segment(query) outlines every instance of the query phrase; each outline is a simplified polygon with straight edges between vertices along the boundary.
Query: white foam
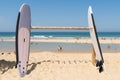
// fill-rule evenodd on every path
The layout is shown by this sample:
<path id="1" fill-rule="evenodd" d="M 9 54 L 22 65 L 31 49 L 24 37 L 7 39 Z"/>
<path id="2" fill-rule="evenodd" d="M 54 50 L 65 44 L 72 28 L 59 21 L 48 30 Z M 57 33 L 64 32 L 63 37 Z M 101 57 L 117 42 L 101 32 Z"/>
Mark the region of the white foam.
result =
<path id="1" fill-rule="evenodd" d="M 33 38 L 47 38 L 49 37 L 43 36 L 33 36 Z"/>

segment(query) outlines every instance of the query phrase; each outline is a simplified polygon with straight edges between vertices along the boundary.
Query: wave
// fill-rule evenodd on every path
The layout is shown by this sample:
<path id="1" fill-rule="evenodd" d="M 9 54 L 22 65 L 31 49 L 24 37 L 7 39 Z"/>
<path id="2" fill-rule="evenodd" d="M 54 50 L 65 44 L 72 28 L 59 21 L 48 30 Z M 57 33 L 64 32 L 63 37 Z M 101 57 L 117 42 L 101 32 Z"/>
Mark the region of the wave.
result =
<path id="1" fill-rule="evenodd" d="M 53 36 L 48 36 L 48 38 L 53 38 Z"/>
<path id="2" fill-rule="evenodd" d="M 32 38 L 47 38 L 49 37 L 43 36 L 32 36 Z"/>
<path id="3" fill-rule="evenodd" d="M 0 39 L 15 39 L 15 36 L 7 37 L 8 36 L 2 37 L 4 36 L 0 37 Z"/>
<path id="4" fill-rule="evenodd" d="M 53 36 L 43 36 L 45 35 L 37 36 L 35 35 L 30 37 L 35 38 L 53 38 Z"/>

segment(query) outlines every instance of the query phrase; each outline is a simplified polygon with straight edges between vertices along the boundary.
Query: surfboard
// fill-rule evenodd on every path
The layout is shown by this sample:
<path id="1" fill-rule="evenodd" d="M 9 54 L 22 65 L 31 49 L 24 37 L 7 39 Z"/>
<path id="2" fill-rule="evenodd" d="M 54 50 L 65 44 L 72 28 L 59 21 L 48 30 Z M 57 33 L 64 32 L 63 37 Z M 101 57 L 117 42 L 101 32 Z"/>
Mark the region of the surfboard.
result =
<path id="1" fill-rule="evenodd" d="M 98 38 L 96 27 L 94 20 L 93 14 L 91 6 L 90 6 L 88 10 L 88 22 L 90 29 L 90 34 L 93 46 L 93 47 L 95 51 L 96 60 L 95 63 L 96 61 L 96 66 L 99 67 L 99 72 L 105 71 L 104 70 L 103 65 L 104 61 L 101 49 L 100 44 Z"/>
<path id="2" fill-rule="evenodd" d="M 16 66 L 18 69 L 19 73 L 21 77 L 25 76 L 27 72 L 27 67 L 29 58 L 30 46 L 30 36 L 31 22 L 31 16 L 30 9 L 29 5 L 25 4 L 23 4 L 20 9 L 18 15 L 18 17 L 16 27 Z"/>

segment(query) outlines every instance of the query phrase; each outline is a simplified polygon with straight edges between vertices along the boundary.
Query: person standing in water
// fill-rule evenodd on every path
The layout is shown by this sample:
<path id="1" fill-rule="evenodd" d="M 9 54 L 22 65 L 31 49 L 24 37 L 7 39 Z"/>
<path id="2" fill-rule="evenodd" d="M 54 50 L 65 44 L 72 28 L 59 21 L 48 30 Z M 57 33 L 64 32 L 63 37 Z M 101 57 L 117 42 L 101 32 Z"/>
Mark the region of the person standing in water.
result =
<path id="1" fill-rule="evenodd" d="M 58 51 L 62 51 L 62 47 L 59 45 L 58 47 Z"/>

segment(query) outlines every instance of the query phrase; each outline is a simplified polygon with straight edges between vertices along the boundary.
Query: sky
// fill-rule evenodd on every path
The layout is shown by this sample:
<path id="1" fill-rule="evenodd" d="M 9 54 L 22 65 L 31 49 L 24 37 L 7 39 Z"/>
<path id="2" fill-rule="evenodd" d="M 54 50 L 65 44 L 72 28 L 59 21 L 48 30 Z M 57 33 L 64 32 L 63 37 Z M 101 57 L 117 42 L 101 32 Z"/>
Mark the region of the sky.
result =
<path id="1" fill-rule="evenodd" d="M 31 25 L 38 26 L 86 26 L 84 27 L 88 26 L 88 7 L 91 6 L 92 6 L 94 16 L 97 29 L 97 31 L 102 32 L 120 32 L 120 0 L 0 0 L 0 32 L 15 32 L 16 28 L 16 24 L 18 12 L 20 8 L 20 6 L 24 3 L 26 3 L 30 5 L 31 11 Z"/>

